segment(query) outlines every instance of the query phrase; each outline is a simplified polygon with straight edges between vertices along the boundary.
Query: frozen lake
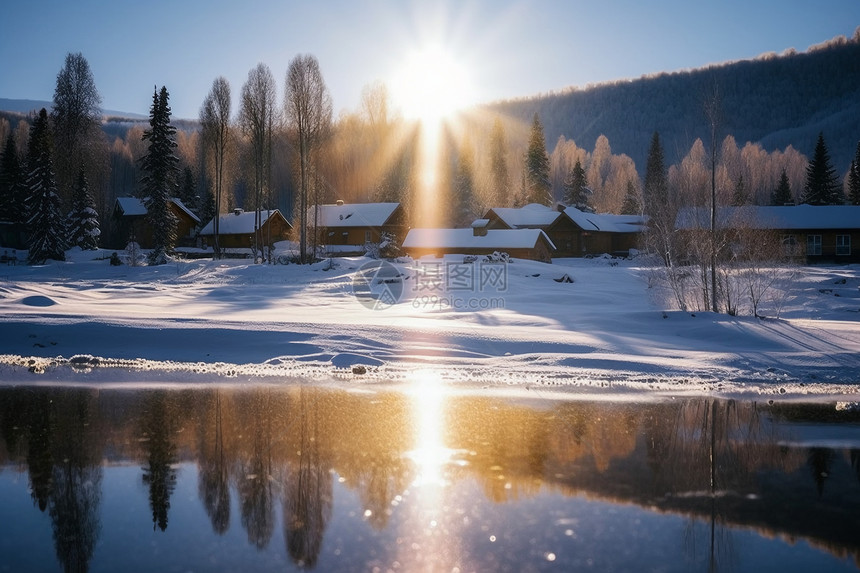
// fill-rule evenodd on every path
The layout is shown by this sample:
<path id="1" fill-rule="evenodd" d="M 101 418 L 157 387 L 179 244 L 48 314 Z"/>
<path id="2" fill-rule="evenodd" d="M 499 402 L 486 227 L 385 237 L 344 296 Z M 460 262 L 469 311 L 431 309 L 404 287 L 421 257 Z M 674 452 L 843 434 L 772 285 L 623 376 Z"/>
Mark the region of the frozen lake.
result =
<path id="1" fill-rule="evenodd" d="M 121 389 L 102 386 L 6 386 L 0 392 L 0 571 L 277 571 L 305 569 L 324 571 L 487 571 L 576 570 L 683 571 L 698 570 L 855 571 L 860 565 L 860 413 L 835 402 L 751 401 L 698 397 L 591 395 L 503 388 L 462 390 L 416 380 L 409 384 L 145 386 Z"/>

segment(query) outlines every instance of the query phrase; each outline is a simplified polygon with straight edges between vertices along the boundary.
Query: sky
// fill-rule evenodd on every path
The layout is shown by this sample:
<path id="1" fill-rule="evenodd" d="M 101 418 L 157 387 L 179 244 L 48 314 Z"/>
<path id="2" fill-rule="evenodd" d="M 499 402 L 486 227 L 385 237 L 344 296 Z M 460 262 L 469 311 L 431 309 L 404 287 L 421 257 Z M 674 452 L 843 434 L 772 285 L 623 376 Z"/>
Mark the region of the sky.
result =
<path id="1" fill-rule="evenodd" d="M 261 61 L 270 68 L 276 81 L 279 103 L 283 98 L 284 80 L 289 63 L 297 54 L 312 54 L 317 58 L 337 113 L 359 111 L 362 90 L 375 82 L 413 87 L 392 91 L 393 105 L 405 110 L 417 87 L 429 91 L 439 84 L 425 83 L 425 60 L 415 56 L 433 46 L 458 68 L 438 81 L 460 84 L 461 105 L 530 96 L 565 88 L 698 67 L 793 48 L 800 51 L 839 35 L 852 36 L 860 23 L 860 0 L 723 0 L 707 3 L 691 0 L 392 0 L 295 2 L 282 0 L 151 0 L 145 3 L 126 0 L 13 0 L 0 9 L 4 26 L 0 38 L 0 98 L 50 100 L 67 52 L 81 52 L 89 63 L 105 109 L 148 114 L 154 86 L 167 86 L 174 118 L 196 118 L 215 77 L 223 76 L 231 82 L 234 115 L 249 71 Z"/>

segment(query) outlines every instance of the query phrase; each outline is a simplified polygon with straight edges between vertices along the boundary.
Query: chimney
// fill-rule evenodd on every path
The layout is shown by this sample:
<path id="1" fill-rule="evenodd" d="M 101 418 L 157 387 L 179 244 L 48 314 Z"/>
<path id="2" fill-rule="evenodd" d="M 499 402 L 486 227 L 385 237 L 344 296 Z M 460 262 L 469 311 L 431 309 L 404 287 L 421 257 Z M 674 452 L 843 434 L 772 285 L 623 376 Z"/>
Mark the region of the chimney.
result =
<path id="1" fill-rule="evenodd" d="M 489 223 L 489 219 L 476 219 L 471 225 L 473 232 L 473 236 L 487 236 L 487 227 Z"/>
<path id="2" fill-rule="evenodd" d="M 336 201 L 336 205 L 338 206 L 342 206 L 344 205 L 344 201 L 340 199 Z"/>

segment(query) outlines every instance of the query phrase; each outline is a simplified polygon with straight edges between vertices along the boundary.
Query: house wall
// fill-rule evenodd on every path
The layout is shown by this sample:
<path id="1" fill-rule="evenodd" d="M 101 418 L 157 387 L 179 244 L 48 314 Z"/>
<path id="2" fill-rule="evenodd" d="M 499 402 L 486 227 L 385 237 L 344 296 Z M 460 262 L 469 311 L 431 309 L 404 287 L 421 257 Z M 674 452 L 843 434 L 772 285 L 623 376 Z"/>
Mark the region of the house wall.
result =
<path id="1" fill-rule="evenodd" d="M 496 250 L 506 252 L 510 256 L 514 258 L 526 259 L 550 263 L 552 260 L 550 250 L 547 244 L 541 241 L 533 248 L 502 249 L 474 248 L 404 248 L 407 254 L 413 258 L 417 258 L 428 255 L 432 255 L 438 257 L 449 254 L 476 255 L 489 255 Z"/>
<path id="2" fill-rule="evenodd" d="M 797 250 L 798 256 L 805 256 L 806 263 L 827 262 L 845 263 L 852 262 L 860 262 L 860 229 L 850 229 L 836 230 L 828 229 L 826 230 L 807 230 L 799 231 L 787 230 L 779 231 L 780 237 L 794 236 L 797 242 Z M 821 254 L 814 254 L 807 249 L 809 237 L 814 235 L 821 237 Z M 837 236 L 850 236 L 848 254 L 837 254 Z"/>
<path id="3" fill-rule="evenodd" d="M 259 242 L 263 245 L 280 241 L 288 240 L 291 231 L 291 227 L 287 221 L 282 217 L 277 215 L 272 215 L 263 224 L 260 231 Z M 222 248 L 251 248 L 253 245 L 253 231 L 249 233 L 219 234 L 219 246 Z M 212 246 L 214 243 L 214 236 L 210 234 L 208 235 L 201 235 L 206 241 L 207 246 Z"/>
<path id="4" fill-rule="evenodd" d="M 383 233 L 389 233 L 395 236 L 399 244 L 405 239 L 407 229 L 402 223 L 402 216 L 398 215 L 399 209 L 392 218 L 394 222 L 378 227 L 363 226 L 345 227 L 320 227 L 317 234 L 319 245 L 352 245 L 362 249 L 367 242 L 379 243 Z"/>
<path id="5" fill-rule="evenodd" d="M 141 248 L 148 249 L 153 248 L 153 231 L 145 216 L 121 216 L 116 218 L 116 229 L 113 245 L 108 248 L 124 249 L 132 239 L 139 244 Z M 177 246 L 192 246 L 194 243 L 197 223 L 183 210 L 171 202 L 168 206 L 178 221 L 176 232 Z"/>

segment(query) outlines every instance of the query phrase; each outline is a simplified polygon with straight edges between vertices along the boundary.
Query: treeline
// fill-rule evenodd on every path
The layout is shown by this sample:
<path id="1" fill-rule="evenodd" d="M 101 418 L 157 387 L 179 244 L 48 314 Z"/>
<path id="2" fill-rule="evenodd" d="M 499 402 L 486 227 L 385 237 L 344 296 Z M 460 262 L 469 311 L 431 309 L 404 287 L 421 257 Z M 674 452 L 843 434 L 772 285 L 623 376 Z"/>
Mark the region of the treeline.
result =
<path id="1" fill-rule="evenodd" d="M 802 53 L 791 50 L 781 55 L 765 54 L 754 60 L 734 62 L 697 69 L 619 81 L 516 100 L 503 101 L 486 107 L 488 112 L 528 123 L 536 112 L 545 123 L 548 142 L 563 137 L 591 150 L 601 135 L 606 135 L 616 152 L 630 156 L 638 167 L 644 165 L 653 131 L 660 131 L 669 164 L 679 162 L 696 139 L 707 140 L 709 135 L 702 105 L 716 85 L 720 98 L 722 136 L 731 135 L 740 143 L 757 142 L 769 153 L 790 146 L 808 156 L 812 153 L 818 132 L 825 132 L 833 152 L 833 160 L 841 171 L 847 170 L 860 130 L 860 30 L 850 40 L 841 36 Z"/>
<path id="2" fill-rule="evenodd" d="M 825 136 L 845 195 L 850 196 L 848 177 L 860 130 L 860 32 L 852 40 L 838 39 L 803 54 L 794 53 L 612 84 L 478 107 L 446 121 L 439 138 L 432 191 L 439 225 L 465 225 L 491 207 L 520 205 L 532 201 L 564 201 L 601 212 L 643 212 L 643 169 L 652 133 L 659 132 L 666 153 L 669 184 L 694 204 L 700 204 L 711 160 L 716 161 L 717 196 L 720 203 L 770 204 L 777 188 L 790 189 L 786 202 L 801 202 L 809 156 L 820 132 Z M 248 80 L 239 89 L 216 77 L 212 92 L 202 99 L 199 120 L 170 120 L 173 155 L 178 159 L 168 180 L 171 194 L 179 197 L 207 223 L 215 212 L 278 208 L 292 221 L 299 241 L 307 232 L 307 206 L 341 199 L 347 202 L 400 201 L 411 225 L 426 220 L 415 199 L 426 173 L 422 126 L 395 113 L 384 83 L 366 85 L 358 109 L 334 116 L 321 70 L 313 56 L 296 56 L 278 88 L 277 76 L 262 63 L 249 71 Z M 144 121 L 102 117 L 95 83 L 81 54 L 71 54 L 59 76 L 54 107 L 48 116 L 60 212 L 70 214 L 80 171 L 86 176 L 86 187 L 100 226 L 99 243 L 121 246 L 111 215 L 117 196 L 144 196 L 142 162 L 150 146 L 143 136 L 151 126 Z M 0 114 L 0 140 L 12 146 L 26 180 L 31 169 L 27 155 L 36 115 Z M 10 211 L 27 202 L 10 191 L 7 171 L 0 171 L 0 220 L 11 221 Z M 64 110 L 63 98 L 73 87 L 89 95 L 85 110 Z M 84 87 L 60 83 L 65 76 L 86 78 Z M 708 100 L 718 113 L 717 122 L 710 126 L 706 112 Z M 87 74 L 72 74 L 71 65 L 85 66 Z M 83 129 L 71 118 L 84 116 Z"/>

